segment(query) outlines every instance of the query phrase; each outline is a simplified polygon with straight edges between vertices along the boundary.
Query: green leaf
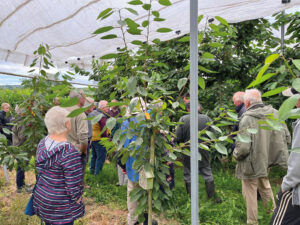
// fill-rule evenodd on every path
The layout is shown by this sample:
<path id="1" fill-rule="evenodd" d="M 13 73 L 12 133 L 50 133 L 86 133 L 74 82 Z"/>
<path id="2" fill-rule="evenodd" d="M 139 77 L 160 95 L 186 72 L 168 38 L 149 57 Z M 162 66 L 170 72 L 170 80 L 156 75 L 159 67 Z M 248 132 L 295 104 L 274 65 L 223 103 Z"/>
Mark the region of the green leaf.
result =
<path id="1" fill-rule="evenodd" d="M 238 134 L 237 136 L 237 140 L 241 142 L 248 143 L 252 142 L 251 141 L 251 139 L 248 135 L 242 134 Z"/>
<path id="2" fill-rule="evenodd" d="M 223 18 L 219 16 L 214 17 L 222 24 L 228 27 L 229 27 L 229 25 L 227 21 Z"/>
<path id="3" fill-rule="evenodd" d="M 172 105 L 172 106 L 175 110 L 179 105 L 179 102 L 175 101 L 177 102 L 173 102 Z"/>
<path id="4" fill-rule="evenodd" d="M 170 32 L 173 30 L 169 28 L 160 28 L 156 30 L 157 32 L 164 33 Z"/>
<path id="5" fill-rule="evenodd" d="M 131 8 L 125 8 L 125 9 L 135 15 L 138 15 L 138 12 L 135 10 Z"/>
<path id="6" fill-rule="evenodd" d="M 178 166 L 183 167 L 183 164 L 179 161 L 175 161 L 174 164 Z"/>
<path id="7" fill-rule="evenodd" d="M 146 10 L 150 10 L 151 6 L 151 4 L 144 4 L 142 7 Z"/>
<path id="8" fill-rule="evenodd" d="M 8 129 L 4 127 L 2 129 L 5 134 L 11 134 L 12 132 Z"/>
<path id="9" fill-rule="evenodd" d="M 268 56 L 265 61 L 265 64 L 270 64 L 275 61 L 275 60 L 279 58 L 280 54 L 273 54 L 269 56 Z"/>
<path id="10" fill-rule="evenodd" d="M 161 209 L 161 201 L 160 200 L 156 200 L 155 202 L 154 200 L 154 207 L 158 210 L 160 211 Z"/>
<path id="11" fill-rule="evenodd" d="M 216 126 L 211 126 L 212 128 L 221 134 L 223 133 L 221 129 Z"/>
<path id="12" fill-rule="evenodd" d="M 148 94 L 146 89 L 143 87 L 139 87 L 141 86 L 137 87 L 137 92 L 143 96 L 147 96 L 147 94 Z"/>
<path id="13" fill-rule="evenodd" d="M 102 37 L 100 38 L 102 39 L 112 39 L 117 38 L 117 35 L 113 34 L 108 34 L 110 35 L 106 35 Z"/>
<path id="14" fill-rule="evenodd" d="M 117 23 L 121 26 L 125 26 L 126 24 L 127 23 L 123 20 L 118 20 Z"/>
<path id="15" fill-rule="evenodd" d="M 40 72 L 43 76 L 47 76 L 46 71 L 45 70 L 41 70 Z"/>
<path id="16" fill-rule="evenodd" d="M 300 72 L 300 59 L 296 59 L 291 61 L 293 62 L 293 63 Z"/>
<path id="17" fill-rule="evenodd" d="M 224 45 L 218 42 L 212 42 L 207 44 L 211 47 L 219 48 L 222 48 Z"/>
<path id="18" fill-rule="evenodd" d="M 238 115 L 235 113 L 228 111 L 230 112 L 227 112 L 228 115 L 235 120 L 238 120 Z"/>
<path id="19" fill-rule="evenodd" d="M 209 73 L 216 73 L 218 72 L 207 69 L 204 67 L 200 65 L 198 65 L 198 69 L 201 71 L 203 71 Z"/>
<path id="20" fill-rule="evenodd" d="M 200 23 L 203 18 L 203 15 L 199 15 L 201 16 L 198 16 L 198 25 Z"/>
<path id="21" fill-rule="evenodd" d="M 172 3 L 168 0 L 159 0 L 159 2 L 161 5 L 168 6 L 172 5 Z"/>
<path id="22" fill-rule="evenodd" d="M 116 118 L 112 117 L 110 118 L 106 121 L 106 126 L 107 126 L 109 130 L 111 130 L 115 127 L 116 123 Z"/>
<path id="23" fill-rule="evenodd" d="M 46 50 L 44 46 L 40 46 L 38 49 L 38 54 L 40 55 L 44 55 L 46 52 Z"/>
<path id="24" fill-rule="evenodd" d="M 190 36 L 185 36 L 181 38 L 177 41 L 182 42 L 189 42 L 190 40 Z"/>
<path id="25" fill-rule="evenodd" d="M 218 138 L 220 141 L 224 141 L 229 137 L 225 136 L 222 136 Z"/>
<path id="26" fill-rule="evenodd" d="M 226 155 L 228 154 L 227 151 L 226 147 L 222 144 L 220 143 L 216 143 L 214 146 L 219 153 Z"/>
<path id="27" fill-rule="evenodd" d="M 198 78 L 198 84 L 200 88 L 204 90 L 205 88 L 205 83 L 204 79 L 200 76 Z"/>
<path id="28" fill-rule="evenodd" d="M 216 139 L 216 137 L 213 132 L 209 131 L 204 132 L 206 133 L 209 138 L 213 140 L 214 139 Z"/>
<path id="29" fill-rule="evenodd" d="M 91 120 L 92 125 L 96 124 L 97 123 L 101 120 L 104 115 L 102 113 L 97 115 Z"/>
<path id="30" fill-rule="evenodd" d="M 136 93 L 137 89 L 137 81 L 136 77 L 132 77 L 134 76 L 130 77 L 127 83 L 127 85 L 126 85 L 128 90 L 130 94 L 132 94 Z"/>
<path id="31" fill-rule="evenodd" d="M 112 11 L 112 8 L 108 8 L 99 13 L 98 18 L 97 16 L 97 20 L 103 17 L 108 14 L 108 13 Z"/>
<path id="32" fill-rule="evenodd" d="M 128 2 L 128 4 L 135 5 L 141 5 L 144 3 L 142 1 L 138 0 L 135 0 Z"/>
<path id="33" fill-rule="evenodd" d="M 151 41 L 155 44 L 159 44 L 161 42 L 159 38 L 155 38 L 155 39 Z"/>
<path id="34" fill-rule="evenodd" d="M 213 59 L 215 57 L 210 53 L 206 52 L 204 53 L 203 53 L 202 57 L 210 59 Z"/>
<path id="35" fill-rule="evenodd" d="M 282 92 L 283 91 L 287 89 L 287 87 L 281 87 L 277 88 L 273 90 L 267 92 L 262 95 L 262 97 L 267 97 L 275 95 Z"/>
<path id="36" fill-rule="evenodd" d="M 135 45 L 143 45 L 143 42 L 139 40 L 133 40 L 131 43 Z"/>
<path id="37" fill-rule="evenodd" d="M 298 94 L 296 95 L 294 95 L 285 100 L 282 104 L 279 110 L 279 118 L 281 121 L 287 119 L 290 114 L 291 111 L 295 106 L 300 98 L 300 95 Z"/>
<path id="38" fill-rule="evenodd" d="M 294 80 L 292 84 L 292 86 L 296 91 L 300 92 L 300 78 L 298 78 Z"/>
<path id="39" fill-rule="evenodd" d="M 68 117 L 72 118 L 77 116 L 81 114 L 82 113 L 83 113 L 89 108 L 79 108 L 77 109 L 76 109 L 69 113 L 67 117 Z"/>
<path id="40" fill-rule="evenodd" d="M 96 30 L 93 34 L 99 34 L 107 32 L 115 28 L 112 26 L 105 26 L 107 27 L 102 27 Z"/>
<path id="41" fill-rule="evenodd" d="M 129 34 L 136 35 L 140 35 L 142 31 L 141 29 L 131 28 L 129 29 L 127 29 L 127 31 Z"/>
<path id="42" fill-rule="evenodd" d="M 252 134 L 255 134 L 259 131 L 257 129 L 253 128 L 248 128 L 247 131 L 248 132 Z"/>
<path id="43" fill-rule="evenodd" d="M 69 101 L 64 102 L 59 106 L 63 107 L 70 107 L 74 106 L 78 104 L 79 100 L 78 98 L 72 98 L 68 100 Z"/>
<path id="44" fill-rule="evenodd" d="M 260 70 L 256 78 L 256 80 L 260 80 L 262 76 L 268 68 L 270 64 L 265 64 Z"/>
<path id="45" fill-rule="evenodd" d="M 186 83 L 187 83 L 188 79 L 186 78 L 182 78 L 178 80 L 177 86 L 179 90 L 179 92 Z"/>
<path id="46" fill-rule="evenodd" d="M 142 26 L 145 27 L 147 27 L 149 25 L 149 21 L 147 20 L 146 20 L 142 22 Z"/>
<path id="47" fill-rule="evenodd" d="M 160 15 L 161 14 L 157 11 L 152 11 L 152 13 L 155 17 L 159 17 Z"/>
<path id="48" fill-rule="evenodd" d="M 99 58 L 102 59 L 108 59 L 117 58 L 118 56 L 118 54 L 114 53 L 110 53 L 105 55 L 104 55 Z"/>
<path id="49" fill-rule="evenodd" d="M 126 18 L 125 21 L 129 28 L 131 29 L 135 29 L 140 26 L 138 25 L 140 24 L 138 24 L 131 19 L 130 18 Z"/>
<path id="50" fill-rule="evenodd" d="M 265 81 L 269 79 L 278 73 L 269 73 L 263 76 L 258 80 L 255 80 L 249 84 L 247 88 L 253 87 L 259 84 L 264 82 Z"/>
<path id="51" fill-rule="evenodd" d="M 204 144 L 200 143 L 199 142 L 199 147 L 205 150 L 209 151 L 210 150 L 208 146 Z"/>
<path id="52" fill-rule="evenodd" d="M 159 22 L 165 21 L 165 19 L 164 18 L 160 18 L 156 17 L 155 19 L 154 17 L 154 21 Z"/>

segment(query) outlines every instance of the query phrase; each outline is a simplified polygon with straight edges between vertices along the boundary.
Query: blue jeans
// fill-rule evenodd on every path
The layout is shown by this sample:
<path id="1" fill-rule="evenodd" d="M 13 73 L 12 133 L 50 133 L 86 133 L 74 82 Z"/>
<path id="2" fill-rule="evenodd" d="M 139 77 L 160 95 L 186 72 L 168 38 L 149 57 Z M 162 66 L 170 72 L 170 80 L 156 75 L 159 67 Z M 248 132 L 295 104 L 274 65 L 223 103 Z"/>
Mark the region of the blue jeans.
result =
<path id="1" fill-rule="evenodd" d="M 106 151 L 105 147 L 100 144 L 99 145 L 99 141 L 93 141 L 91 145 L 92 149 L 92 154 L 90 166 L 90 170 L 91 174 L 97 175 L 102 169 L 103 166 L 106 158 Z"/>
<path id="2" fill-rule="evenodd" d="M 74 221 L 66 224 L 63 225 L 73 225 L 74 223 Z M 49 223 L 45 223 L 45 225 L 52 225 Z"/>

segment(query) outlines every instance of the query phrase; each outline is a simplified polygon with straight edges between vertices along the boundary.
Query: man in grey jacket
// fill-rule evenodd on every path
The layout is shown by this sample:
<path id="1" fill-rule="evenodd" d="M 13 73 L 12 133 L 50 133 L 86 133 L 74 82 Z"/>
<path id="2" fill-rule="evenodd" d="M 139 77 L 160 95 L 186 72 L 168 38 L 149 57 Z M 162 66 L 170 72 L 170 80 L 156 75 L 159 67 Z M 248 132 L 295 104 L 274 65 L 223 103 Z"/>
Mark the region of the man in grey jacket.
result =
<path id="1" fill-rule="evenodd" d="M 242 192 L 246 201 L 247 215 L 247 224 L 258 224 L 257 207 L 257 192 L 258 190 L 266 208 L 271 199 L 273 203 L 273 208 L 275 208 L 275 202 L 271 186 L 268 177 L 269 168 L 274 165 L 279 165 L 285 169 L 287 166 L 288 151 L 287 144 L 290 136 L 285 124 L 282 129 L 278 130 L 261 129 L 259 122 L 265 122 L 268 115 L 273 114 L 274 117 L 278 117 L 278 112 L 272 106 L 263 104 L 260 92 L 256 89 L 246 90 L 244 97 L 244 103 L 247 111 L 242 115 L 239 127 L 242 135 L 246 135 L 252 140 L 249 142 L 245 142 L 237 141 L 233 154 L 234 158 L 237 160 L 236 173 L 236 177 L 242 180 Z M 253 128 L 257 130 L 257 133 L 251 134 L 246 131 L 249 128 Z"/>
<path id="2" fill-rule="evenodd" d="M 289 157 L 288 162 L 288 170 L 287 174 L 283 179 L 281 189 L 277 195 L 278 205 L 274 212 L 273 216 L 271 220 L 270 225 L 296 225 L 300 224 L 300 172 L 300 150 L 299 152 L 300 144 L 300 118 L 292 124 L 293 128 L 292 151 Z M 294 88 L 290 88 L 283 92 L 283 95 L 287 96 L 291 96 L 296 94 L 299 95 L 299 94 Z M 295 106 L 300 109 L 300 98 Z"/>
<path id="3" fill-rule="evenodd" d="M 199 152 L 202 158 L 199 162 L 199 172 L 202 176 L 205 181 L 206 191 L 209 198 L 213 198 L 217 203 L 221 203 L 223 201 L 217 197 L 216 198 L 214 181 L 209 158 L 209 151 L 199 148 Z M 179 125 L 176 131 L 176 138 L 174 141 L 179 144 L 180 143 L 187 143 L 190 139 L 190 114 L 181 117 L 179 121 L 184 123 Z M 186 189 L 189 195 L 191 195 L 191 180 L 190 161 L 190 157 L 185 155 L 183 156 L 184 172 L 184 178 L 186 186 Z M 209 125 L 206 124 L 212 121 L 208 116 L 198 113 L 198 130 L 200 131 L 204 129 Z M 185 105 L 188 112 L 190 112 L 190 104 L 189 102 Z M 201 112 L 201 106 L 199 103 L 198 111 Z M 213 128 L 209 128 L 210 132 L 214 132 Z M 198 141 L 201 142 L 201 140 Z"/>

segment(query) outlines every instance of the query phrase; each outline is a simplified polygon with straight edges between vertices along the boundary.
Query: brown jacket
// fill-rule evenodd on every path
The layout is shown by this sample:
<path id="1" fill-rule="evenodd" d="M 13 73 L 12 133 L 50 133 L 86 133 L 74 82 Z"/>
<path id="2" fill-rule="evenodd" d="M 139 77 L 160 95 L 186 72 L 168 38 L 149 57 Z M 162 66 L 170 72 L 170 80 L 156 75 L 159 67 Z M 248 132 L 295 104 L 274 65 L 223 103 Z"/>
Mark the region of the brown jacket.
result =
<path id="1" fill-rule="evenodd" d="M 88 143 L 88 122 L 87 122 L 85 113 L 84 112 L 75 117 L 71 118 L 71 130 L 69 134 L 68 135 L 67 139 L 70 143 L 74 145 L 77 150 L 80 151 L 80 145 L 87 145 Z M 72 107 L 66 108 L 69 112 L 75 111 L 74 110 L 79 108 L 77 105 Z M 87 153 L 85 152 L 80 152 L 83 153 Z"/>

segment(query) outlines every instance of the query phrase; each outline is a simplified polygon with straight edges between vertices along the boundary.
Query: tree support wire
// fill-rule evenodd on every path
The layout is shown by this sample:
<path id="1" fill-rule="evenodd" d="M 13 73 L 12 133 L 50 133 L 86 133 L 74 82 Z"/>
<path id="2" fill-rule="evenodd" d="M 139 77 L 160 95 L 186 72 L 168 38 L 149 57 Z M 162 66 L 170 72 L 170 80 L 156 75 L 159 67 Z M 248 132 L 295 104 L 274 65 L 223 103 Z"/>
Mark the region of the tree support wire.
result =
<path id="1" fill-rule="evenodd" d="M 4 72 L 0 71 L 0 75 L 14 76 L 17 77 L 29 78 L 31 79 L 35 77 L 36 76 L 32 76 L 19 74 L 7 72 Z M 85 86 L 89 86 L 98 87 L 98 85 L 92 84 L 84 84 L 76 82 L 69 81 L 69 83 L 79 85 Z M 55 82 L 64 82 L 60 80 L 47 79 L 47 80 Z"/>
<path id="2" fill-rule="evenodd" d="M 191 106 L 190 115 L 190 128 L 191 146 L 190 144 L 191 155 L 190 160 L 191 158 L 191 225 L 199 225 L 199 214 L 198 207 L 199 209 L 198 186 L 198 0 L 190 0 L 190 108 Z"/>

